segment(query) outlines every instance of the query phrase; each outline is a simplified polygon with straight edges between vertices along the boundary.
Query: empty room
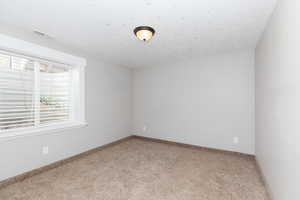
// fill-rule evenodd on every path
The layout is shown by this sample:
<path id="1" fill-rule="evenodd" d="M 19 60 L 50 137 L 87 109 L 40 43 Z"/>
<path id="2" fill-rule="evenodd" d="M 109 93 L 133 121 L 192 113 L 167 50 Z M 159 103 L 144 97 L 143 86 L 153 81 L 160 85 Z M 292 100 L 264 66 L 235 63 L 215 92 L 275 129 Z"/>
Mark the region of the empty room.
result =
<path id="1" fill-rule="evenodd" d="M 127 1 L 115 0 L 0 0 L 0 200 L 300 200 L 300 194 L 300 20 L 300 0 L 131 0 Z"/>

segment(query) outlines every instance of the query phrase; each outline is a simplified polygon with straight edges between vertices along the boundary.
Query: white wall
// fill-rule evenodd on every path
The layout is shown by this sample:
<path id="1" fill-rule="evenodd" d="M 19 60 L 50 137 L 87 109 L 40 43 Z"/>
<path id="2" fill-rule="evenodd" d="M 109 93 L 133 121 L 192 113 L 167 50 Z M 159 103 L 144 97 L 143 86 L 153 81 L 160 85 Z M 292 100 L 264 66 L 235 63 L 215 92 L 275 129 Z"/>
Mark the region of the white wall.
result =
<path id="1" fill-rule="evenodd" d="M 4 142 L 0 142 L 0 181 L 19 174 L 80 153 L 85 151 L 114 141 L 127 136 L 131 134 L 131 75 L 131 70 L 124 68 L 110 65 L 102 63 L 92 58 L 86 57 L 88 63 L 86 69 L 86 107 L 88 127 L 67 131 L 45 135 L 20 138 Z M 49 154 L 46 156 L 42 155 L 42 146 L 49 146 Z"/>
<path id="2" fill-rule="evenodd" d="M 257 48 L 256 53 L 256 151 L 257 159 L 261 167 L 274 200 L 296 200 L 300 199 L 299 181 L 300 179 L 300 103 L 300 6 L 300 0 L 279 0 L 277 7 Z"/>
<path id="3" fill-rule="evenodd" d="M 250 51 L 231 53 L 217 56 L 213 56 L 201 59 L 162 66 L 149 68 L 136 69 L 134 72 L 133 83 L 133 118 L 134 134 L 202 146 L 246 153 L 254 154 L 254 52 Z M 239 137 L 241 143 L 237 144 L 233 144 L 233 137 Z M 143 131 L 144 125 L 148 127 L 146 131 Z"/>

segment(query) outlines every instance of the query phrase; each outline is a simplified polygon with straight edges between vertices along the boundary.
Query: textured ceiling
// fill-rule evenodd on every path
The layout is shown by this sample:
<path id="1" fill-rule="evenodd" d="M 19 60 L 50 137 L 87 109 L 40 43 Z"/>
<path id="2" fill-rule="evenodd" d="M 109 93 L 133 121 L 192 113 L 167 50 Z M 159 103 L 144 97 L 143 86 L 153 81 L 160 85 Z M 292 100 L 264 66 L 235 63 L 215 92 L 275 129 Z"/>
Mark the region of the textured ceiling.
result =
<path id="1" fill-rule="evenodd" d="M 60 44 L 86 53 L 111 63 L 129 67 L 146 67 L 183 59 L 199 57 L 204 55 L 249 48 L 254 48 L 263 30 L 269 16 L 277 0 L 126 0 L 28 0 L 24 1 L 16 0 L 0 0 L 0 33 L 2 24 L 14 31 L 19 30 L 30 34 L 34 30 L 42 31 L 53 37 L 50 41 L 51 43 Z M 152 40 L 146 43 L 137 40 L 132 31 L 138 25 L 149 25 L 156 29 L 156 35 Z"/>

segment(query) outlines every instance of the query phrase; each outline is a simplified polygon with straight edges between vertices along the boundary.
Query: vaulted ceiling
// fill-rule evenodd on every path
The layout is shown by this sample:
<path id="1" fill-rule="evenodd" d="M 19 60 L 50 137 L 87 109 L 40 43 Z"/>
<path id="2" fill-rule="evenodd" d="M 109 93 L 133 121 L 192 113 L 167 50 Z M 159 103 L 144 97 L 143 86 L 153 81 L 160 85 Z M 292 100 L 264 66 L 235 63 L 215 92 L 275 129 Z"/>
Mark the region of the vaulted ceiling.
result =
<path id="1" fill-rule="evenodd" d="M 42 38 L 52 43 L 61 44 L 90 54 L 106 62 L 129 67 L 146 67 L 183 59 L 197 58 L 206 55 L 238 50 L 254 48 L 266 24 L 268 18 L 277 0 L 126 0 L 28 0 L 24 1 L 16 0 L 0 0 L 0 33 L 2 26 L 9 27 L 12 31 L 21 30 L 30 34 L 35 30 L 44 32 L 53 38 Z M 156 34 L 152 40 L 145 43 L 136 39 L 132 30 L 139 25 L 149 25 L 156 29 Z"/>

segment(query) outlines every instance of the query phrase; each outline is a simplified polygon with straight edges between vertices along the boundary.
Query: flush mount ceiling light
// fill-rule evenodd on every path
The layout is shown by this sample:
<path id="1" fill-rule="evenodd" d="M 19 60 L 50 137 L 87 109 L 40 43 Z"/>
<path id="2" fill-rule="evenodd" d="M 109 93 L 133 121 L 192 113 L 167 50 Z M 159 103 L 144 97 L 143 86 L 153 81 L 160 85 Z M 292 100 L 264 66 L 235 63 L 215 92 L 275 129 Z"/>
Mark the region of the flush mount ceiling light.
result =
<path id="1" fill-rule="evenodd" d="M 151 27 L 147 26 L 139 26 L 134 29 L 134 33 L 138 39 L 142 40 L 143 41 L 147 41 L 151 39 L 154 35 L 155 34 L 155 30 Z"/>

